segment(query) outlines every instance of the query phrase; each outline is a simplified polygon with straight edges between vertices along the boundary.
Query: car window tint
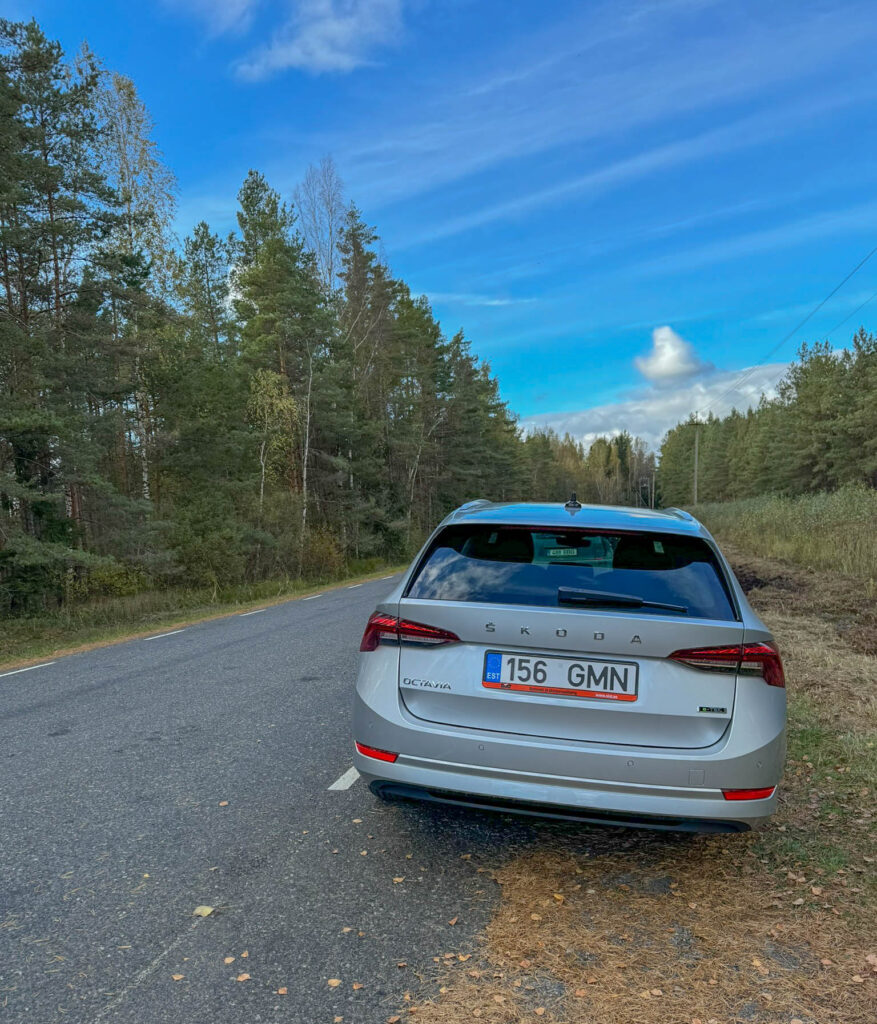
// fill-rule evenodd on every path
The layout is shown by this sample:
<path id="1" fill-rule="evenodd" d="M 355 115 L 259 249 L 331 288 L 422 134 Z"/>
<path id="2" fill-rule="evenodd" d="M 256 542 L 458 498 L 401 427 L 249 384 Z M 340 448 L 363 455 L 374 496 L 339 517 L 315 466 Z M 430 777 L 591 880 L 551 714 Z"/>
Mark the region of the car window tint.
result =
<path id="1" fill-rule="evenodd" d="M 448 526 L 432 543 L 406 592 L 411 598 L 558 607 L 558 588 L 601 591 L 686 607 L 688 616 L 726 620 L 735 619 L 734 609 L 715 555 L 701 538 L 654 533 L 625 533 L 509 527 L 478 524 Z M 644 606 L 637 613 L 664 615 L 674 613 Z M 574 607 L 564 603 L 565 611 Z"/>

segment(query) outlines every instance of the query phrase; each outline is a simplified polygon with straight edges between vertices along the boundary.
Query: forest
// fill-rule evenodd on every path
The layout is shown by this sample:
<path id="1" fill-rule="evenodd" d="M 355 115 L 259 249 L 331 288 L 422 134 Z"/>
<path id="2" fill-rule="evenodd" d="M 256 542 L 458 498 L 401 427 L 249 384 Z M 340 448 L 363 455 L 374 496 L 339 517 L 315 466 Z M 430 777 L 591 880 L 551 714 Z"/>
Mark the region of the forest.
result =
<path id="1" fill-rule="evenodd" d="M 687 505 L 697 502 L 720 502 L 771 494 L 791 496 L 835 491 L 846 486 L 877 487 L 877 337 L 859 328 L 848 347 L 835 351 L 827 341 L 804 346 L 778 385 L 778 396 L 744 412 L 734 410 L 723 419 L 711 415 L 700 422 L 694 417 L 670 430 L 661 445 L 658 476 L 661 498 L 666 504 Z M 698 488 L 695 500 L 693 467 L 697 437 Z"/>
<path id="2" fill-rule="evenodd" d="M 0 615 L 27 615 L 157 588 L 210 587 L 272 579 L 334 578 L 357 566 L 406 558 L 447 511 L 472 497 L 563 500 L 573 488 L 586 500 L 645 505 L 654 494 L 654 456 L 626 432 L 588 447 L 549 432 L 525 435 L 502 400 L 497 382 L 461 331 L 447 337 L 424 298 L 413 295 L 381 257 L 378 237 L 349 198 L 330 158 L 309 169 L 292 195 L 283 196 L 256 170 L 249 171 L 238 193 L 237 230 L 225 237 L 199 222 L 183 240 L 175 237 L 176 183 L 155 142 L 153 122 L 131 79 L 107 70 L 87 47 L 69 56 L 33 22 L 0 22 Z"/>

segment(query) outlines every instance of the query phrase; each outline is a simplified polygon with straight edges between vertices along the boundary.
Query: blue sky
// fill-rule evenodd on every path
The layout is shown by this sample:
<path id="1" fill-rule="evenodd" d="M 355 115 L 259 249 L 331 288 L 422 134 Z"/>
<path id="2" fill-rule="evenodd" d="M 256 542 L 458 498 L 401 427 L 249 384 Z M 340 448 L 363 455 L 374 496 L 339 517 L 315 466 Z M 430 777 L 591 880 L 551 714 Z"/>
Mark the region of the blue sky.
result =
<path id="1" fill-rule="evenodd" d="M 448 334 L 461 326 L 500 378 L 504 397 L 527 423 L 547 423 L 585 437 L 626 427 L 656 443 L 665 429 L 694 409 L 725 412 L 770 390 L 799 341 L 828 337 L 841 347 L 859 322 L 877 330 L 877 299 L 829 333 L 877 290 L 877 256 L 795 338 L 759 367 L 776 344 L 877 242 L 877 64 L 877 4 L 836 0 L 616 0 L 606 3 L 562 0 L 163 0 L 0 0 L 7 17 L 35 17 L 71 51 L 85 38 L 108 66 L 132 77 L 156 120 L 158 142 L 180 182 L 179 231 L 185 234 L 202 217 L 218 230 L 233 226 L 235 192 L 249 167 L 259 168 L 287 195 L 310 163 L 332 153 L 351 197 L 380 232 L 387 261 L 417 291 L 428 295 Z M 748 367 L 755 367 L 739 389 L 729 390 Z"/>

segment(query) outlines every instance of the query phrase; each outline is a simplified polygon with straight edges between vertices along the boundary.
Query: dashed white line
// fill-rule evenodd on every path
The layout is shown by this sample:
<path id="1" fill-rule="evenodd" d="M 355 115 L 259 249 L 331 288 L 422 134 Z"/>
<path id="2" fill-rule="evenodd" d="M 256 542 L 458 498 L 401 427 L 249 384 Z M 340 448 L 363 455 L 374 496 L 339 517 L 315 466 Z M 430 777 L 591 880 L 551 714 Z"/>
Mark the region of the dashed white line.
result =
<path id="1" fill-rule="evenodd" d="M 264 612 L 268 609 L 258 609 L 244 613 L 240 613 L 239 617 L 244 617 Z"/>
<path id="2" fill-rule="evenodd" d="M 381 580 L 393 579 L 396 574 L 391 574 L 389 575 L 381 578 Z"/>
<path id="3" fill-rule="evenodd" d="M 359 779 L 360 774 L 355 767 L 351 767 L 329 786 L 327 790 L 334 791 L 342 791 L 347 790 Z"/>
<path id="4" fill-rule="evenodd" d="M 345 589 L 355 589 L 360 587 L 364 585 L 361 583 L 359 584 L 350 585 Z"/>
<path id="5" fill-rule="evenodd" d="M 153 640 L 165 637 L 174 635 L 185 631 L 184 628 L 179 629 L 145 638 L 147 640 Z"/>
<path id="6" fill-rule="evenodd" d="M 49 665 L 55 664 L 55 661 L 51 661 L 46 663 L 42 663 L 15 670 L 8 671 L 0 674 L 0 678 L 17 674 L 48 666 Z"/>
<path id="7" fill-rule="evenodd" d="M 317 598 L 323 596 L 322 592 L 321 594 L 317 594 L 306 597 L 301 600 L 312 600 Z"/>

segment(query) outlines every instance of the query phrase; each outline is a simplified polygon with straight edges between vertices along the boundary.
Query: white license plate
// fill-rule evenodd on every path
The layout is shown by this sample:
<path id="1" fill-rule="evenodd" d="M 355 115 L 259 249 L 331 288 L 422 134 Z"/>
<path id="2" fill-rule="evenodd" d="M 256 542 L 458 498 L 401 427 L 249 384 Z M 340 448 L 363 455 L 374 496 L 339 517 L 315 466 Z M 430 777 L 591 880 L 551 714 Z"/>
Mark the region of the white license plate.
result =
<path id="1" fill-rule="evenodd" d="M 572 659 L 553 656 L 525 655 L 506 652 L 488 652 L 485 657 L 482 685 L 487 688 L 525 693 L 632 702 L 637 700 L 638 688 L 638 665 L 632 662 L 604 661 L 589 659 Z"/>

